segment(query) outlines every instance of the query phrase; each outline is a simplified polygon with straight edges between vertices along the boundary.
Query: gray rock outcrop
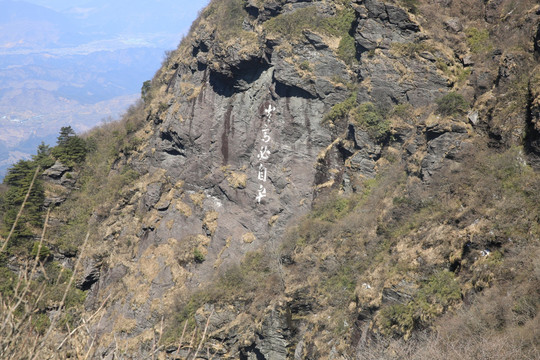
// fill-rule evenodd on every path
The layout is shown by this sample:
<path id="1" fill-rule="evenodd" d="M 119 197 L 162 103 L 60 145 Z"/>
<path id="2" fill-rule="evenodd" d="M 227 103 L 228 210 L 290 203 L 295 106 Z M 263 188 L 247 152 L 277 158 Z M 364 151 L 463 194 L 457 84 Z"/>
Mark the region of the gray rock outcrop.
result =
<path id="1" fill-rule="evenodd" d="M 85 272 L 79 288 L 90 289 L 86 307 L 94 308 L 114 284 L 122 284 L 131 290 L 111 304 L 98 328 L 99 335 L 105 337 L 114 328 L 128 329 L 121 335 L 129 339 L 145 336 L 163 314 L 159 303 L 186 305 L 178 300 L 184 294 L 197 291 L 228 268 L 237 264 L 248 253 L 261 249 L 270 253 L 279 248 L 287 228 L 308 211 L 319 196 L 334 191 L 362 191 L 362 181 L 376 177 L 385 152 L 418 157 L 419 168 L 411 172 L 426 181 L 447 162 L 455 161 L 469 135 L 462 125 L 446 127 L 425 124 L 425 119 L 409 118 L 393 125 L 384 139 L 375 139 L 364 125 L 345 117 L 332 124 L 323 123 L 324 115 L 355 93 L 357 104 L 369 102 L 388 115 L 396 105 L 408 103 L 413 108 L 426 108 L 449 89 L 450 82 L 435 65 L 445 55 L 422 45 L 428 38 L 406 11 L 395 5 L 370 0 L 354 4 L 354 17 L 349 34 L 354 37 L 356 52 L 355 64 L 347 64 L 338 55 L 337 40 L 308 29 L 288 45 L 283 38 L 256 32 L 268 19 L 314 5 L 325 17 L 336 12 L 335 6 L 319 1 L 247 2 L 244 7 L 248 14 L 242 22 L 242 30 L 252 32 L 248 46 L 240 41 L 225 44 L 215 32 L 202 27 L 190 37 L 186 58 L 172 57 L 154 80 L 160 87 L 160 98 L 147 105 L 149 126 L 147 142 L 139 157 L 132 159 L 133 167 L 147 170 L 138 184 L 138 190 L 127 193 L 121 210 L 111 222 L 126 225 L 113 230 L 106 229 L 104 239 L 117 245 L 121 254 L 100 263 L 85 263 Z M 309 313 L 314 306 L 310 300 L 291 300 L 270 305 L 255 325 L 239 316 L 245 305 L 241 300 L 227 308 L 205 303 L 194 318 L 202 329 L 210 313 L 209 338 L 220 356 L 240 356 L 245 359 L 285 359 L 307 353 L 317 353 L 298 332 L 290 313 Z M 98 350 L 104 356 L 114 347 L 112 338 Z M 176 354 L 175 349 L 169 348 L 167 354 Z M 134 292 L 133 284 L 141 284 Z M 141 345 L 140 354 L 147 354 Z M 387 290 L 385 298 L 393 296 Z"/>

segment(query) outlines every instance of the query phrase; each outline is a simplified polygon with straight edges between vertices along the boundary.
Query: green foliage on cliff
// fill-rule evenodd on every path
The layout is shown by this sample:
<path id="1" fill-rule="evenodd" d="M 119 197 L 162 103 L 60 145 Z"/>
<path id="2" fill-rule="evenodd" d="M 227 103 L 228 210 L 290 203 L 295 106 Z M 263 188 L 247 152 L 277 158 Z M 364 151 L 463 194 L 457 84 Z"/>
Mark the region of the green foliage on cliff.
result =
<path id="1" fill-rule="evenodd" d="M 50 236 L 52 244 L 38 251 L 35 241 L 30 255 L 42 260 L 47 277 L 38 279 L 52 288 L 35 310 L 31 334 L 42 334 L 49 324 L 45 311 L 62 307 L 59 297 L 72 273 L 52 261 L 48 251 L 74 257 L 93 217 L 103 223 L 93 235 L 101 253 L 107 253 L 112 242 L 116 247 L 104 267 L 126 266 L 128 275 L 137 275 L 136 281 L 107 277 L 108 289 L 104 287 L 92 302 L 99 306 L 99 296 L 123 284 L 131 294 L 141 288 L 142 300 L 121 296 L 105 307 L 107 327 L 123 334 L 119 338 L 113 332 L 107 341 L 121 348 L 124 342 L 140 353 L 175 350 L 185 322 L 193 331 L 195 345 L 210 311 L 215 315 L 209 329 L 208 356 L 258 356 L 276 344 L 287 349 L 289 356 L 320 358 L 332 352 L 343 357 L 444 359 L 458 356 L 452 347 L 460 337 L 473 339 L 458 344 L 488 346 L 505 331 L 524 341 L 508 347 L 525 359 L 521 350 L 528 347 L 537 355 L 540 264 L 538 258 L 540 183 L 538 173 L 525 164 L 524 155 L 518 148 L 483 151 L 482 131 L 463 142 L 462 152 L 441 150 L 442 166 L 427 177 L 425 164 L 432 152 L 439 154 L 436 144 L 427 136 L 425 119 L 434 107 L 399 104 L 388 114 L 370 102 L 360 102 L 355 94 L 331 108 L 324 121 L 335 123 L 307 144 L 322 149 L 334 138 L 321 178 L 331 180 L 312 191 L 316 198 L 309 214 L 298 220 L 285 236 L 285 245 L 277 251 L 274 243 L 255 252 L 250 252 L 240 261 L 235 255 L 259 244 L 238 242 L 236 229 L 227 228 L 213 237 L 205 265 L 188 265 L 176 272 L 176 258 L 167 252 L 178 242 L 164 238 L 175 235 L 174 213 L 157 220 L 165 211 L 158 205 L 143 219 L 138 219 L 145 180 L 133 185 L 145 163 L 159 168 L 159 145 L 140 154 L 142 144 L 151 147 L 159 141 L 160 125 L 138 132 L 145 119 L 136 108 L 137 118 L 103 126 L 82 137 L 86 150 L 84 159 L 71 149 L 69 130 L 61 139 L 55 152 L 43 147 L 34 161 L 51 164 L 52 154 L 68 163 L 85 165 L 72 171 L 78 189 L 57 210 L 58 226 Z M 288 31 L 299 35 L 307 28 L 332 37 L 340 58 L 350 65 L 356 61 L 355 41 L 349 32 L 354 20 L 352 9 L 341 10 L 334 16 L 324 16 L 308 7 L 278 16 L 262 25 L 288 39 Z M 371 173 L 358 171 L 348 149 L 336 147 L 353 142 L 341 138 L 349 122 L 362 129 L 383 146 L 381 151 L 368 152 L 378 175 L 370 180 Z M 218 23 L 214 39 L 240 31 L 245 14 L 240 0 L 213 1 L 205 15 L 208 21 Z M 439 115 L 463 115 L 469 106 L 461 95 L 453 92 L 437 101 Z M 257 227 L 280 241 L 288 210 L 286 205 L 266 223 L 255 214 Z M 420 356 L 413 353 L 427 341 L 414 339 L 414 329 L 425 329 L 421 336 L 437 333 L 442 351 L 436 348 L 437 356 Z M 311 182 L 299 196 L 289 194 L 297 175 L 304 181 L 303 167 L 293 167 L 298 173 L 288 177 L 282 163 L 283 178 L 289 183 L 279 197 L 299 200 L 302 207 Z M 179 291 L 170 282 L 180 285 L 194 267 L 199 272 L 187 282 L 192 290 L 168 314 L 165 308 Z M 319 99 L 274 98 L 279 104 L 293 102 L 289 109 L 327 106 L 333 98 L 328 96 L 322 105 Z M 8 268 L 0 266 L 0 291 L 13 294 L 16 279 Z M 132 236 L 142 243 L 132 242 L 131 234 L 145 232 L 150 219 L 162 243 L 148 246 L 141 235 Z M 423 45 L 412 43 L 392 48 L 408 58 L 403 61 L 423 61 L 415 57 Z M 158 271 L 167 276 L 165 287 L 171 286 L 171 292 L 161 299 L 153 294 L 160 279 L 154 276 Z M 85 299 L 84 292 L 71 288 L 67 294 L 66 307 L 78 307 Z M 188 261 L 205 262 L 203 253 L 190 245 L 180 251 Z M 70 331 L 77 326 L 77 314 L 66 311 L 59 326 Z M 145 248 L 159 265 L 136 271 Z M 444 118 L 444 134 L 457 146 L 466 133 L 457 134 Z M 119 330 L 113 316 L 123 317 L 127 313 L 134 325 L 128 330 Z M 173 103 L 155 88 L 155 103 L 162 111 Z M 168 199 L 198 191 L 193 181 L 181 194 L 179 181 Z M 205 208 L 195 206 L 190 222 L 199 233 L 198 217 L 209 206 L 205 200 Z M 384 298 L 387 290 L 405 288 L 405 300 Z M 163 331 L 149 323 L 162 317 L 170 322 L 161 344 Z M 221 234 L 229 231 L 233 234 L 215 260 Z M 502 300 L 482 295 L 500 283 Z M 380 47 L 368 61 L 379 62 L 389 49 Z M 370 347 L 381 343 L 386 353 L 382 356 L 371 355 Z M 158 179 L 172 186 L 176 181 L 172 171 Z M 463 295 L 468 299 L 459 313 L 451 313 Z M 203 169 L 205 184 L 212 185 L 212 169 Z M 419 1 L 404 0 L 400 2 L 414 12 Z M 317 64 L 300 61 L 299 67 L 308 72 Z M 219 105 L 244 95 L 235 92 L 232 98 L 220 97 Z M 366 77 L 365 87 L 375 103 L 378 91 L 371 91 Z M 462 358 L 496 358 L 479 352 Z M 469 70 L 463 70 L 456 83 L 464 81 Z M 291 134 L 286 127 L 276 127 L 284 136 Z M 399 141 L 387 141 L 393 129 Z M 488 112 L 490 104 L 483 104 L 477 109 Z M 140 278 L 150 286 L 138 288 Z M 342 90 L 346 81 L 334 81 Z M 148 144 L 137 137 L 152 137 Z M 521 89 L 528 90 L 527 82 L 520 82 Z M 397 337 L 414 341 L 398 343 Z M 125 230 L 132 219 L 133 229 Z M 489 256 L 480 251 L 490 248 Z M 293 6 L 310 4 L 294 2 Z M 36 235 L 37 225 L 30 229 Z"/>
<path id="2" fill-rule="evenodd" d="M 427 282 L 423 284 L 410 302 L 406 304 L 396 304 L 382 308 L 377 319 L 377 323 L 382 333 L 387 336 L 401 336 L 410 337 L 413 329 L 428 326 L 435 318 L 443 313 L 452 305 L 458 303 L 461 299 L 461 292 L 459 284 L 456 282 L 454 274 L 448 271 L 440 271 L 430 277 Z"/>
<path id="3" fill-rule="evenodd" d="M 413 58 L 422 52 L 427 51 L 437 51 L 431 45 L 424 41 L 417 41 L 413 42 L 403 43 L 397 42 L 391 43 L 391 49 L 394 54 L 398 56 L 405 56 Z"/>
<path id="4" fill-rule="evenodd" d="M 211 24 L 216 27 L 216 36 L 219 38 L 227 38 L 234 35 L 237 35 L 239 31 L 242 31 L 242 25 L 244 18 L 247 14 L 243 6 L 245 2 L 242 0 L 219 0 L 215 1 L 211 1 L 207 7 L 201 12 L 201 18 L 213 23 Z"/>
<path id="5" fill-rule="evenodd" d="M 489 37 L 489 33 L 487 29 L 479 29 L 472 27 L 465 30 L 467 37 L 467 42 L 470 48 L 473 53 L 483 53 L 491 51 L 493 47 Z"/>
<path id="6" fill-rule="evenodd" d="M 0 293 L 4 297 L 9 297 L 13 296 L 14 289 L 17 283 L 17 278 L 14 272 L 13 272 L 6 267 L 0 265 Z"/>
<path id="7" fill-rule="evenodd" d="M 352 25 L 356 18 L 355 12 L 352 8 L 347 6 L 340 10 L 333 16 L 324 19 L 321 25 L 324 32 L 331 35 L 338 37 L 343 37 L 346 35 L 350 36 L 349 32 L 351 31 Z"/>
<path id="8" fill-rule="evenodd" d="M 288 40 L 301 38 L 305 29 L 340 38 L 337 54 L 339 58 L 349 65 L 356 63 L 356 50 L 354 38 L 350 34 L 353 23 L 355 20 L 355 13 L 353 9 L 347 6 L 340 10 L 334 16 L 326 16 L 321 14 L 316 6 L 309 6 L 290 13 L 284 13 L 265 22 L 263 26 L 267 31 L 280 34 L 287 37 Z"/>
<path id="9" fill-rule="evenodd" d="M 0 232 L 6 239 L 22 206 L 33 179 L 34 181 L 20 218 L 15 227 L 11 237 L 7 252 L 27 256 L 33 251 L 31 238 L 39 233 L 43 225 L 45 192 L 41 175 L 44 170 L 52 166 L 56 159 L 70 167 L 79 166 L 83 163 L 88 151 L 87 144 L 84 139 L 76 135 L 71 126 L 61 128 L 56 146 L 52 148 L 42 142 L 38 147 L 36 155 L 30 160 L 22 160 L 12 166 L 4 179 L 4 184 L 7 188 L 6 192 L 1 195 L 0 208 L 0 214 L 3 220 Z"/>
<path id="10" fill-rule="evenodd" d="M 38 170 L 38 165 L 36 161 L 28 160 L 21 160 L 10 168 L 4 180 L 4 184 L 7 185 L 7 190 L 2 196 L 0 213 L 2 214 L 3 219 L 1 235 L 7 239 L 8 235 L 12 228 L 21 207 L 24 202 L 24 211 L 21 216 L 15 227 L 11 237 L 8 246 L 11 251 L 23 254 L 27 254 L 31 249 L 31 244 L 29 241 L 34 234 L 35 228 L 39 228 L 43 225 L 42 212 L 42 207 L 45 196 L 42 181 L 39 177 L 35 175 Z M 34 179 L 33 185 L 28 197 L 25 202 L 28 191 Z"/>
<path id="11" fill-rule="evenodd" d="M 69 126 L 65 127 L 62 127 L 57 141 L 57 146 L 53 148 L 51 152 L 52 156 L 64 164 L 71 167 L 81 163 L 84 159 L 87 153 L 87 146 L 85 140 L 76 135 L 75 131 Z"/>
<path id="12" fill-rule="evenodd" d="M 142 99 L 144 103 L 150 103 L 150 102 L 152 99 L 151 95 L 151 91 L 152 81 L 150 80 L 146 80 L 148 81 L 144 81 L 142 86 L 141 89 L 141 99 Z"/>
<path id="13" fill-rule="evenodd" d="M 343 60 L 346 64 L 351 65 L 357 63 L 355 41 L 353 37 L 346 33 L 341 39 L 338 48 L 337 54 L 339 58 Z"/>
<path id="14" fill-rule="evenodd" d="M 194 261 L 197 263 L 201 263 L 205 261 L 205 257 L 203 253 L 198 249 L 196 247 L 193 252 Z"/>
<path id="15" fill-rule="evenodd" d="M 86 298 L 86 292 L 76 287 L 79 267 L 73 271 L 53 260 L 58 256 L 68 259 L 68 263 L 74 264 L 76 257 L 89 250 L 80 248 L 87 232 L 92 215 L 101 216 L 107 214 L 121 195 L 122 188 L 140 175 L 119 160 L 137 149 L 141 141 L 134 135 L 143 125 L 145 117 L 141 103 L 129 109 L 123 121 L 107 124 L 79 138 L 70 127 L 63 127 L 58 138 L 58 143 L 53 149 L 42 143 L 32 160 L 24 160 L 15 164 L 9 171 L 0 187 L 0 295 L 3 309 L 0 320 L 5 325 L 0 328 L 0 339 L 9 339 L 9 343 L 0 340 L 0 352 L 4 355 L 9 346 L 22 347 L 29 337 L 36 340 L 37 347 L 46 347 L 41 341 L 47 340 L 41 335 L 58 332 L 67 334 L 81 324 L 81 307 Z M 65 172 L 60 182 L 42 180 L 42 171 L 53 165 L 57 159 L 71 167 L 71 172 Z M 45 194 L 50 197 L 60 196 L 69 198 L 53 210 L 56 222 L 49 221 L 45 228 Z M 24 204 L 24 208 L 5 249 L 3 247 L 17 215 Z M 24 354 L 34 353 L 37 349 L 30 349 L 19 357 L 27 358 Z M 69 184 L 65 184 L 64 179 L 70 179 Z"/>
<path id="16" fill-rule="evenodd" d="M 321 14 L 315 5 L 298 9 L 293 12 L 281 14 L 265 22 L 264 27 L 267 31 L 285 35 L 289 38 L 298 38 L 302 36 L 304 30 L 318 31 L 324 34 L 337 37 L 342 37 L 349 34 L 349 32 L 355 19 L 355 14 L 353 9 L 349 7 L 339 10 L 334 16 L 326 16 Z"/>
<path id="17" fill-rule="evenodd" d="M 37 241 L 36 240 L 33 244 L 32 249 L 30 256 L 33 258 L 39 258 L 40 260 L 44 260 L 50 257 L 51 255 L 51 251 L 46 245 L 42 244 L 41 244 Z"/>
<path id="18" fill-rule="evenodd" d="M 353 121 L 361 128 L 368 132 L 369 135 L 378 142 L 384 141 L 389 136 L 391 128 L 390 125 L 390 121 L 383 116 L 378 108 L 374 104 L 367 102 L 359 105 L 352 110 L 350 114 Z"/>
<path id="19" fill-rule="evenodd" d="M 51 154 L 52 150 L 52 148 L 48 145 L 47 145 L 43 142 L 41 142 L 37 149 L 37 154 L 32 157 L 33 161 L 37 163 L 42 169 L 46 169 L 54 165 L 55 161 Z"/>
<path id="20" fill-rule="evenodd" d="M 437 108 L 437 112 L 442 115 L 447 116 L 463 114 L 468 110 L 469 104 L 461 94 L 455 92 L 451 92 L 436 100 Z"/>
<path id="21" fill-rule="evenodd" d="M 341 119 L 345 119 L 348 115 L 351 110 L 356 106 L 356 93 L 352 92 L 354 93 L 344 101 L 333 106 L 327 114 L 323 118 L 323 123 L 330 122 L 335 122 Z"/>
<path id="22" fill-rule="evenodd" d="M 356 193 L 345 195 L 331 194 L 326 201 L 319 199 L 311 213 L 303 218 L 287 235 L 282 251 L 293 258 L 294 265 L 287 268 L 299 279 L 315 279 L 309 290 L 336 320 L 326 325 L 335 334 L 349 331 L 342 324 L 353 322 L 357 315 L 354 311 L 348 313 L 347 306 L 356 302 L 360 306 L 367 306 L 368 300 L 361 297 L 375 291 L 364 286 L 376 286 L 370 281 L 380 281 L 380 286 L 388 287 L 392 283 L 399 288 L 401 282 L 409 283 L 410 300 L 402 303 L 384 304 L 374 319 L 375 329 L 388 338 L 409 338 L 414 336 L 414 330 L 429 328 L 435 325 L 453 333 L 457 331 L 440 319 L 445 313 L 450 313 L 446 319 L 461 316 L 452 312 L 461 302 L 462 295 L 470 294 L 471 287 L 480 292 L 487 287 L 515 282 L 512 286 L 516 300 L 503 308 L 516 307 L 516 320 L 512 320 L 512 316 L 491 314 L 495 299 L 483 305 L 481 298 L 474 309 L 466 310 L 472 326 L 480 333 L 475 338 L 491 334 L 492 323 L 509 334 L 516 321 L 532 326 L 539 306 L 522 297 L 537 287 L 538 276 L 531 284 L 524 287 L 522 281 L 528 276 L 513 268 L 523 261 L 531 263 L 528 252 L 534 249 L 540 236 L 540 228 L 533 219 L 539 216 L 538 174 L 522 162 L 520 149 L 511 149 L 499 154 L 490 154 L 486 152 L 469 153 L 464 161 L 467 166 L 459 172 L 443 171 L 430 181 L 432 189 L 420 190 L 404 176 L 398 162 L 379 170 L 379 176 L 360 185 Z M 491 252 L 485 256 L 467 246 L 468 238 L 458 239 L 451 238 L 479 219 L 491 219 L 471 240 L 481 249 L 490 248 Z M 439 265 L 413 265 L 409 256 L 418 257 L 421 248 L 439 259 Z M 505 251 L 506 247 L 512 248 L 517 252 Z M 431 239 L 439 232 L 446 234 Z M 377 227 L 376 234 L 369 230 Z"/>
<path id="23" fill-rule="evenodd" d="M 143 104 L 139 103 L 129 108 L 122 121 L 108 123 L 94 129 L 85 136 L 85 141 L 90 151 L 86 154 L 83 166 L 77 179 L 78 191 L 74 192 L 58 209 L 59 213 L 69 219 L 64 226 L 53 229 L 53 237 L 56 244 L 64 253 L 73 254 L 77 252 L 77 248 L 82 242 L 88 229 L 88 222 L 93 213 L 97 216 L 106 216 L 115 203 L 122 195 L 122 189 L 139 177 L 139 173 L 126 164 L 120 164 L 126 155 L 136 151 L 141 141 L 136 135 L 137 130 L 144 124 L 145 117 Z"/>
<path id="24" fill-rule="evenodd" d="M 195 292 L 183 298 L 179 299 L 175 306 L 174 312 L 165 332 L 165 343 L 173 342 L 180 334 L 187 321 L 189 331 L 195 327 L 194 317 L 197 310 L 205 304 L 222 305 L 236 301 L 244 303 L 249 307 L 252 303 L 259 307 L 262 303 L 267 304 L 275 295 L 281 291 L 281 285 L 279 281 L 277 265 L 271 254 L 263 251 L 248 252 L 240 263 L 232 266 Z"/>
<path id="25" fill-rule="evenodd" d="M 303 30 L 310 29 L 315 29 L 321 26 L 323 19 L 322 15 L 319 15 L 315 6 L 310 6 L 305 8 L 299 9 L 291 13 L 282 14 L 267 21 L 263 25 L 266 30 L 272 33 L 277 33 L 282 35 L 286 35 L 292 39 L 301 37 Z"/>
<path id="26" fill-rule="evenodd" d="M 345 120 L 350 121 L 366 131 L 375 141 L 380 142 L 384 141 L 389 137 L 391 130 L 391 122 L 374 104 L 367 102 L 361 104 L 357 104 L 356 93 L 354 93 L 344 101 L 333 106 L 323 119 L 323 123 L 331 122 L 332 123 Z"/>

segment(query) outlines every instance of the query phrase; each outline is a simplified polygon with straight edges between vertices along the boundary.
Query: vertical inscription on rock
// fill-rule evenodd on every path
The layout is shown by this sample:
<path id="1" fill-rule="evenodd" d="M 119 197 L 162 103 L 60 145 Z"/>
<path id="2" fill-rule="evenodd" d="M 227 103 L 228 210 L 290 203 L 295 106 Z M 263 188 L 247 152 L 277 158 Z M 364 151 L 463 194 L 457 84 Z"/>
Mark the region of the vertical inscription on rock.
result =
<path id="1" fill-rule="evenodd" d="M 270 135 L 271 129 L 270 127 L 272 119 L 273 112 L 277 109 L 271 103 L 264 111 L 264 121 L 260 139 L 261 143 L 260 149 L 257 154 L 257 159 L 259 160 L 258 173 L 257 179 L 259 183 L 259 186 L 256 198 L 257 203 L 260 204 L 263 198 L 267 197 L 266 181 L 267 183 L 267 162 L 270 158 L 271 154 L 271 143 L 272 139 Z"/>

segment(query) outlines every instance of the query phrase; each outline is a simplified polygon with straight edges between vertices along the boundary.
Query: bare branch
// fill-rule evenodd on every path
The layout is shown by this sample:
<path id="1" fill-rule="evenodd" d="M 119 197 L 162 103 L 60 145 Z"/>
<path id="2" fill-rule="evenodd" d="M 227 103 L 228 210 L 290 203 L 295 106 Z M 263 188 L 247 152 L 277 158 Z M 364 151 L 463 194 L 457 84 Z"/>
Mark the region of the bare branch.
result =
<path id="1" fill-rule="evenodd" d="M 60 303 L 58 307 L 58 312 L 54 315 L 52 320 L 49 326 L 47 331 L 41 340 L 42 344 L 46 342 L 52 331 L 57 322 L 60 315 L 60 311 L 63 307 L 69 291 L 74 280 L 78 266 L 83 255 L 87 243 L 89 238 L 90 232 L 88 231 L 86 235 L 85 239 L 81 247 L 81 250 L 74 266 L 73 272 L 69 280 Z M 36 359 L 39 355 L 39 351 L 34 351 L 32 358 L 32 360 Z"/>
<path id="2" fill-rule="evenodd" d="M 204 329 L 202 338 L 201 339 L 197 349 L 193 358 L 194 359 L 196 359 L 199 352 L 204 342 L 209 324 L 211 318 L 214 312 L 214 310 L 213 308 L 208 318 Z"/>
<path id="3" fill-rule="evenodd" d="M 183 340 L 188 323 L 186 319 L 185 323 L 181 336 L 177 350 L 177 354 L 180 354 L 181 346 L 182 346 Z"/>
<path id="4" fill-rule="evenodd" d="M 59 345 L 56 350 L 60 350 L 66 341 L 76 332 L 81 328 L 87 325 L 86 324 L 86 323 L 91 321 L 103 308 L 110 297 L 111 295 L 110 293 L 105 299 L 97 310 L 85 321 L 83 318 L 82 323 L 82 324 L 73 329 L 63 340 Z"/>

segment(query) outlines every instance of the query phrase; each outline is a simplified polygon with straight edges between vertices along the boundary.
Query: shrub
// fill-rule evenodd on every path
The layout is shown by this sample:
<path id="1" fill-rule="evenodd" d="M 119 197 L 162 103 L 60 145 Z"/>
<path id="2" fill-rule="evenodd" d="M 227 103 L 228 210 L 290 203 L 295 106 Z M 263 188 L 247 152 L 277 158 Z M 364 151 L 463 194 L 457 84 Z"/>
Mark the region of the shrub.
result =
<path id="1" fill-rule="evenodd" d="M 435 64 L 437 68 L 445 73 L 449 72 L 448 71 L 448 66 L 447 62 L 443 59 L 439 57 L 436 58 L 436 62 Z"/>
<path id="2" fill-rule="evenodd" d="M 413 14 L 417 14 L 418 12 L 418 7 L 419 1 L 417 0 L 401 0 L 402 5 L 411 13 Z"/>
<path id="3" fill-rule="evenodd" d="M 402 304 L 393 304 L 395 305 L 388 306 L 380 310 L 378 323 L 381 333 L 387 336 L 403 336 L 408 337 L 414 328 L 415 322 L 413 314 L 412 307 Z"/>
<path id="4" fill-rule="evenodd" d="M 349 302 L 354 301 L 354 293 L 356 286 L 358 274 L 358 264 L 354 264 L 354 267 L 347 264 L 343 264 L 335 271 L 327 274 L 327 278 L 322 281 L 321 285 L 321 289 L 329 299 L 329 303 L 335 306 L 340 306 L 347 305 Z"/>
<path id="5" fill-rule="evenodd" d="M 40 313 L 35 315 L 32 319 L 32 324 L 34 328 L 35 331 L 41 335 L 43 335 L 49 327 L 50 325 L 50 320 L 47 314 L 44 313 Z"/>
<path id="6" fill-rule="evenodd" d="M 37 150 L 37 154 L 32 157 L 32 160 L 38 164 L 42 169 L 46 169 L 54 165 L 55 161 L 51 154 L 52 149 L 42 141 Z"/>
<path id="7" fill-rule="evenodd" d="M 13 291 L 15 286 L 17 282 L 17 278 L 15 274 L 10 270 L 6 267 L 0 266 L 0 292 L 1 296 L 5 298 L 13 296 Z"/>
<path id="8" fill-rule="evenodd" d="M 335 36 L 340 37 L 344 37 L 345 35 L 349 35 L 352 25 L 356 18 L 355 13 L 353 9 L 349 7 L 345 7 L 345 8 L 337 12 L 335 16 L 330 17 L 326 18 L 322 21 L 320 25 L 325 33 Z"/>
<path id="9" fill-rule="evenodd" d="M 438 113 L 444 116 L 450 116 L 454 115 L 463 114 L 468 110 L 469 104 L 462 95 L 455 92 L 451 92 L 436 100 L 437 108 Z"/>
<path id="10" fill-rule="evenodd" d="M 391 128 L 389 120 L 384 118 L 375 105 L 369 102 L 367 102 L 358 106 L 352 110 L 351 115 L 353 121 L 365 130 L 366 130 L 371 137 L 377 141 L 383 141 L 389 137 Z"/>
<path id="11" fill-rule="evenodd" d="M 308 71 L 312 71 L 312 69 L 310 63 L 307 61 L 303 61 L 299 66 L 301 70 Z"/>
<path id="12" fill-rule="evenodd" d="M 489 33 L 487 29 L 480 30 L 476 28 L 472 27 L 465 30 L 467 37 L 467 42 L 470 48 L 473 53 L 483 53 L 491 51 L 493 47 L 489 38 Z"/>
<path id="13" fill-rule="evenodd" d="M 470 68 L 462 68 L 458 67 L 454 70 L 457 79 L 457 83 L 461 85 L 465 83 L 469 76 L 471 75 L 472 71 Z"/>
<path id="14" fill-rule="evenodd" d="M 356 45 L 354 38 L 347 33 L 347 34 L 342 37 L 339 44 L 337 54 L 339 58 L 349 65 L 353 65 L 357 62 L 356 55 Z"/>
<path id="15" fill-rule="evenodd" d="M 431 51 L 433 50 L 431 46 L 425 42 L 420 42 L 398 43 L 396 42 L 391 44 L 391 48 L 394 54 L 398 56 L 402 56 L 413 57 L 418 54 L 424 51 Z"/>
<path id="16" fill-rule="evenodd" d="M 274 282 L 270 279 L 274 274 L 274 270 L 272 262 L 273 260 L 270 254 L 260 251 L 247 253 L 239 266 L 233 266 L 220 276 L 216 282 L 213 295 L 214 301 L 220 301 L 228 299 L 233 299 L 239 295 L 243 297 L 254 298 L 256 293 L 261 294 L 265 293 L 264 289 L 271 291 L 276 291 L 272 286 Z"/>
<path id="17" fill-rule="evenodd" d="M 310 6 L 296 10 L 291 13 L 285 13 L 269 20 L 263 25 L 267 31 L 285 35 L 290 38 L 299 38 L 303 35 L 303 31 L 308 29 L 320 32 L 327 35 L 341 38 L 340 46 L 341 50 L 338 50 L 338 55 L 344 56 L 343 60 L 348 59 L 352 63 L 355 53 L 354 39 L 349 33 L 355 18 L 355 13 L 352 8 L 347 7 L 337 12 L 335 16 L 327 17 L 321 16 L 318 11 L 316 6 Z"/>
<path id="18" fill-rule="evenodd" d="M 195 328 L 194 315 L 197 310 L 205 304 L 221 304 L 238 300 L 250 303 L 258 301 L 265 303 L 271 300 L 273 294 L 280 290 L 276 276 L 272 258 L 269 252 L 258 251 L 247 253 L 239 265 L 233 265 L 205 286 L 185 298 L 179 299 L 172 323 L 169 324 L 165 337 L 169 341 L 174 341 L 179 335 L 184 324 L 188 321 L 188 329 Z"/>
<path id="19" fill-rule="evenodd" d="M 319 15 L 315 6 L 310 6 L 305 8 L 299 9 L 291 13 L 282 14 L 267 21 L 263 25 L 266 30 L 270 32 L 286 35 L 292 38 L 298 38 L 302 36 L 302 31 L 306 29 L 315 29 L 320 26 L 322 19 L 321 15 Z"/>
<path id="20" fill-rule="evenodd" d="M 329 195 L 326 199 L 321 202 L 316 204 L 310 215 L 311 218 L 315 219 L 319 219 L 325 221 L 334 222 L 340 219 L 352 210 L 353 203 L 350 198 L 339 196 Z"/>
<path id="21" fill-rule="evenodd" d="M 242 26 L 243 20 L 247 13 L 244 9 L 243 4 L 243 0 L 219 0 L 217 1 L 211 1 L 209 5 L 202 11 L 201 16 L 204 19 L 212 23 L 216 26 L 217 34 L 218 38 L 225 38 L 233 35 L 237 35 L 238 31 L 242 31 Z"/>
<path id="22" fill-rule="evenodd" d="M 441 271 L 431 276 L 427 283 L 422 286 L 415 300 L 424 313 L 423 320 L 427 320 L 430 319 L 446 310 L 449 306 L 461 300 L 461 290 L 459 284 L 454 279 L 454 274 L 449 271 Z"/>
<path id="23" fill-rule="evenodd" d="M 333 106 L 329 112 L 323 117 L 323 122 L 335 122 L 338 120 L 343 119 L 347 117 L 351 109 L 353 109 L 356 105 L 356 93 L 354 93 L 344 101 Z"/>
<path id="24" fill-rule="evenodd" d="M 51 255 L 51 252 L 49 248 L 43 244 L 41 244 L 41 249 L 40 247 L 40 243 L 36 240 L 33 244 L 32 250 L 30 254 L 32 258 L 35 258 L 37 255 L 40 260 L 48 259 Z M 39 252 L 39 257 L 38 254 L 38 250 Z"/>
<path id="25" fill-rule="evenodd" d="M 390 112 L 389 116 L 396 116 L 404 120 L 407 120 L 412 118 L 413 107 L 408 103 L 404 103 L 394 106 Z"/>
<path id="26" fill-rule="evenodd" d="M 205 261 L 205 257 L 203 253 L 200 250 L 196 248 L 193 252 L 194 260 L 197 263 L 201 263 Z"/>
<path id="27" fill-rule="evenodd" d="M 402 336 L 408 339 L 414 329 L 430 325 L 435 318 L 443 313 L 452 305 L 461 300 L 461 290 L 459 285 L 454 279 L 454 274 L 448 271 L 441 271 L 431 276 L 427 282 L 421 285 L 420 289 L 411 301 L 406 304 L 396 304 L 382 308 L 377 317 L 377 323 L 382 334 L 389 336 Z"/>
<path id="28" fill-rule="evenodd" d="M 145 81 L 144 81 L 142 86 L 141 89 L 141 99 L 142 99 L 144 103 L 148 103 L 152 100 L 151 93 L 151 88 L 152 84 L 151 80 L 147 80 Z"/>
<path id="29" fill-rule="evenodd" d="M 356 93 L 354 93 L 344 101 L 333 106 L 329 112 L 323 117 L 323 122 L 336 122 L 336 121 L 348 118 L 367 132 L 375 141 L 384 141 L 390 136 L 391 124 L 389 120 L 385 118 L 378 108 L 373 104 L 368 102 L 358 105 L 356 101 Z"/>

